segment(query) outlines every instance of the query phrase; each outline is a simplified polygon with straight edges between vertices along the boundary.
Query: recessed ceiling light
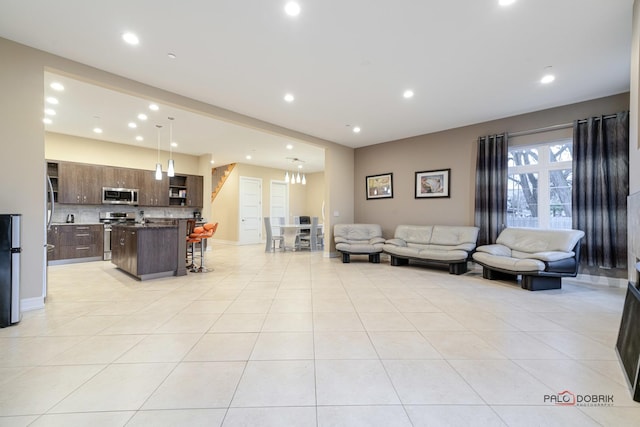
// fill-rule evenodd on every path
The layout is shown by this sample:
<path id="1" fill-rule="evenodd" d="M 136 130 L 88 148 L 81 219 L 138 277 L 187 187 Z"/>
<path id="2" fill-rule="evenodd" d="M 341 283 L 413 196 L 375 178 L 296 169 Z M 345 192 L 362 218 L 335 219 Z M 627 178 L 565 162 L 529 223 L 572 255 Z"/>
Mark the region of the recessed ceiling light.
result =
<path id="1" fill-rule="evenodd" d="M 171 59 L 175 59 L 177 58 L 176 54 L 172 53 L 168 53 L 167 57 Z"/>
<path id="2" fill-rule="evenodd" d="M 145 139 L 141 136 L 136 136 L 136 141 L 142 141 Z"/>
<path id="3" fill-rule="evenodd" d="M 295 98 L 292 94 L 288 93 L 286 95 L 285 93 L 284 99 L 285 101 L 290 103 L 294 101 L 295 99 Z"/>
<path id="4" fill-rule="evenodd" d="M 137 118 L 142 121 L 148 120 L 146 119 L 148 118 L 146 114 L 141 113 L 139 114 L 138 114 Z"/>
<path id="5" fill-rule="evenodd" d="M 214 164 L 216 162 L 213 160 L 214 159 L 210 160 L 210 164 Z"/>
<path id="6" fill-rule="evenodd" d="M 554 81 L 555 80 L 555 76 L 551 74 L 546 74 L 541 78 L 540 82 L 543 84 L 548 84 Z"/>
<path id="7" fill-rule="evenodd" d="M 293 145 L 291 144 L 287 144 L 286 147 L 286 149 L 291 150 L 293 149 Z"/>
<path id="8" fill-rule="evenodd" d="M 97 134 L 100 134 L 104 131 L 101 128 L 97 127 L 96 126 L 93 130 L 93 132 Z"/>
<path id="9" fill-rule="evenodd" d="M 407 99 L 412 98 L 414 96 L 414 92 L 412 90 L 408 89 L 409 90 L 405 90 L 403 94 L 403 97 Z"/>
<path id="10" fill-rule="evenodd" d="M 159 106 L 157 104 L 153 104 L 153 103 L 149 105 L 149 109 L 153 111 L 157 111 L 159 110 Z"/>
<path id="11" fill-rule="evenodd" d="M 52 116 L 56 115 L 56 111 L 52 109 L 48 108 L 44 110 L 45 114 L 48 115 Z"/>
<path id="12" fill-rule="evenodd" d="M 360 133 L 361 129 L 361 128 L 357 126 L 353 128 L 353 132 L 356 133 Z"/>
<path id="13" fill-rule="evenodd" d="M 299 15 L 301 10 L 300 6 L 297 2 L 293 1 L 291 1 L 286 4 L 284 9 L 287 15 L 292 16 L 297 16 Z"/>
<path id="14" fill-rule="evenodd" d="M 137 128 L 137 124 L 134 122 L 129 122 L 128 125 L 129 128 L 133 129 Z"/>
<path id="15" fill-rule="evenodd" d="M 174 148 L 178 146 L 179 145 L 175 142 L 171 142 L 171 147 L 175 147 Z"/>
<path id="16" fill-rule="evenodd" d="M 516 0 L 499 0 L 499 5 L 503 6 L 507 6 L 512 4 L 515 3 Z"/>
<path id="17" fill-rule="evenodd" d="M 253 159 L 252 158 L 252 156 L 250 155 L 246 155 L 246 159 L 249 160 Z"/>
<path id="18" fill-rule="evenodd" d="M 43 123 L 46 124 L 52 124 L 52 120 L 49 118 L 45 117 L 44 119 L 43 117 Z"/>
<path id="19" fill-rule="evenodd" d="M 127 43 L 131 45 L 138 45 L 139 43 L 139 39 L 137 35 L 131 32 L 126 32 L 122 35 L 122 39 Z"/>
<path id="20" fill-rule="evenodd" d="M 62 91 L 64 90 L 64 86 L 61 83 L 57 82 L 52 82 L 50 85 L 50 87 L 54 90 L 58 91 Z"/>
<path id="21" fill-rule="evenodd" d="M 59 104 L 59 102 L 57 98 L 53 97 L 47 97 L 46 100 L 46 102 L 50 104 L 55 105 Z"/>

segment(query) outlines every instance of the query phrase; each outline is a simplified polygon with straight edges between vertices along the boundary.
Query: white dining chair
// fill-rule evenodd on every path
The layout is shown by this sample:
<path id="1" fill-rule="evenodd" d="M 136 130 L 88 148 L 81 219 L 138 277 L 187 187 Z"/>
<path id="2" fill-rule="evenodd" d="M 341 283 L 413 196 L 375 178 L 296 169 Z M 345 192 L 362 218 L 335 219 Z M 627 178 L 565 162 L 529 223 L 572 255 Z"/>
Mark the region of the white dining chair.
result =
<path id="1" fill-rule="evenodd" d="M 266 234 L 265 252 L 275 251 L 276 247 L 276 242 L 278 242 L 278 248 L 284 248 L 284 237 L 281 225 L 285 224 L 284 223 L 284 218 L 278 217 L 264 217 L 265 228 Z"/>

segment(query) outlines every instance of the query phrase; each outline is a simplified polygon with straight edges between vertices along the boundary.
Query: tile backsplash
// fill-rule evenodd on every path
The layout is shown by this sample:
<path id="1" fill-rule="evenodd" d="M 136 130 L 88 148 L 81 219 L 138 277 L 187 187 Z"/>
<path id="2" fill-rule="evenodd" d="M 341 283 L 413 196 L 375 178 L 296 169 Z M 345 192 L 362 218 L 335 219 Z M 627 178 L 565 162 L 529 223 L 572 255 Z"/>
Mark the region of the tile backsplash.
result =
<path id="1" fill-rule="evenodd" d="M 144 219 L 159 218 L 194 218 L 194 212 L 200 212 L 200 209 L 191 207 L 148 207 L 108 205 L 90 206 L 80 205 L 56 204 L 52 220 L 53 223 L 65 223 L 68 214 L 73 214 L 75 219 L 75 223 L 99 223 L 99 217 L 101 212 L 136 212 L 136 221 L 140 222 Z"/>

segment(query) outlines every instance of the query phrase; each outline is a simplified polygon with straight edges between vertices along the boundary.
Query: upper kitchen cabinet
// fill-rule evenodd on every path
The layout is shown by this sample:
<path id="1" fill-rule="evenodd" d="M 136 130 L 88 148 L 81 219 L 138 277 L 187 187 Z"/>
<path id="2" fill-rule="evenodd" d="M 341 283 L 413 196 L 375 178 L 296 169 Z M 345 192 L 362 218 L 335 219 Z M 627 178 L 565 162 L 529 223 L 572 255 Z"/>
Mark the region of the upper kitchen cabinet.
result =
<path id="1" fill-rule="evenodd" d="M 141 171 L 142 178 L 139 188 L 140 189 L 139 196 L 139 206 L 169 206 L 169 179 L 164 173 L 162 176 L 162 180 L 155 180 L 155 171 Z"/>
<path id="2" fill-rule="evenodd" d="M 102 174 L 101 167 L 93 165 L 74 163 L 58 162 L 58 202 L 64 204 L 89 204 L 96 205 L 101 204 L 102 178 Z"/>
<path id="3" fill-rule="evenodd" d="M 191 207 L 196 207 L 203 208 L 203 177 L 201 176 L 187 175 L 187 205 Z"/>
<path id="4" fill-rule="evenodd" d="M 176 175 L 170 178 L 169 185 L 169 205 L 174 206 L 203 207 L 203 176 L 185 175 Z"/>
<path id="5" fill-rule="evenodd" d="M 142 183 L 144 171 L 135 169 L 123 168 L 118 167 L 104 166 L 102 169 L 102 185 L 105 187 L 135 189 L 139 189 Z"/>

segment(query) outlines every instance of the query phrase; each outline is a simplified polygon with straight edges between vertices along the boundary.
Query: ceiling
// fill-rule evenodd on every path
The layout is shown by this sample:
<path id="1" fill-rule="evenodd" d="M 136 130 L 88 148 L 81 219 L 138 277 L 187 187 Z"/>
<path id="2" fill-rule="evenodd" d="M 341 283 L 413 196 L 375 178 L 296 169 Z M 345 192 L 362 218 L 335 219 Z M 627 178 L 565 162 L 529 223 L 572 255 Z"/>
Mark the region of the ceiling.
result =
<path id="1" fill-rule="evenodd" d="M 0 17 L 0 36 L 137 81 L 280 126 L 354 148 L 434 132 L 628 91 L 630 78 L 632 0 L 519 0 L 505 8 L 495 0 L 401 0 L 372 2 L 368 0 L 298 0 L 302 11 L 296 18 L 284 14 L 285 0 L 136 0 L 112 0 L 107 2 L 30 0 L 4 0 Z M 157 143 L 155 123 L 173 115 L 176 151 L 197 155 L 212 153 L 219 162 L 245 161 L 244 156 L 252 153 L 254 162 L 275 152 L 279 166 L 286 169 L 289 156 L 309 160 L 304 168 L 323 168 L 309 159 L 323 156 L 321 148 L 163 106 L 160 111 L 140 127 L 146 129 L 144 145 Z M 136 144 L 126 124 L 145 108 L 147 101 L 80 82 L 68 81 L 51 131 L 74 134 L 94 128 L 97 116 L 118 130 L 103 138 L 116 142 Z M 125 31 L 136 32 L 141 42 L 136 46 L 127 45 L 120 38 Z M 557 79 L 546 86 L 539 79 L 549 70 Z M 411 88 L 415 97 L 406 100 L 402 93 Z M 296 98 L 290 103 L 282 99 L 287 92 Z M 290 142 L 296 145 L 292 151 L 281 148 Z"/>

